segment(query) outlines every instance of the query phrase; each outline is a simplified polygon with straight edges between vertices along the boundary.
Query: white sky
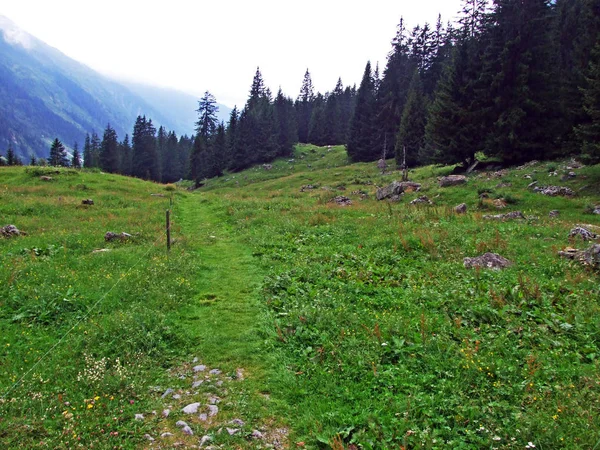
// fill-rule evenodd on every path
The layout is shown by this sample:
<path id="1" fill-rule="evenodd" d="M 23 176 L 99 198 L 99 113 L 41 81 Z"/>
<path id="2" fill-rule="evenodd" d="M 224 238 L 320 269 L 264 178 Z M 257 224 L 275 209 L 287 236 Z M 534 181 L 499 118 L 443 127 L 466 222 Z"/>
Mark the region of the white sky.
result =
<path id="1" fill-rule="evenodd" d="M 434 25 L 440 12 L 444 23 L 454 21 L 462 0 L 378 0 L 362 1 L 320 0 L 287 1 L 255 0 L 172 0 L 159 2 L 154 0 L 0 0 L 0 12 L 25 30 L 71 57 L 104 74 L 150 84 L 175 88 L 198 96 L 208 89 L 223 105 L 243 107 L 256 69 L 259 65 L 265 82 L 275 95 L 280 85 L 286 95 L 297 98 L 306 68 L 310 71 L 315 89 L 323 93 L 332 89 L 340 75 L 345 86 L 359 83 L 367 60 L 378 62 L 382 72 L 399 19 L 403 16 L 408 28 L 427 22 Z"/>

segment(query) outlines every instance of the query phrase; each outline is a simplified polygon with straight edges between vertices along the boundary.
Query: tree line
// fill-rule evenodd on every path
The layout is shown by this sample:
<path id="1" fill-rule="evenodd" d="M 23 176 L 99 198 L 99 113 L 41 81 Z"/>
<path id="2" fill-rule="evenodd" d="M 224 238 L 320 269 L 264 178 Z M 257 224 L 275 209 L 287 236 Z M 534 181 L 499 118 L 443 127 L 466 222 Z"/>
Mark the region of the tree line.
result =
<path id="1" fill-rule="evenodd" d="M 399 166 L 405 161 L 410 166 L 431 163 L 471 165 L 480 154 L 510 163 L 578 154 L 592 162 L 600 159 L 600 0 L 464 0 L 457 22 L 444 24 L 439 16 L 435 26 L 425 23 L 408 31 L 401 18 L 382 74 L 368 62 L 359 87 L 344 87 L 340 78 L 332 90 L 323 94 L 314 92 L 310 71 L 306 70 L 298 97 L 294 101 L 279 89 L 275 97 L 264 83 L 260 69 L 256 69 L 247 101 L 242 109 L 234 108 L 226 124 L 218 122 L 216 98 L 207 91 L 199 102 L 195 135 L 178 137 L 160 126 L 157 132 L 151 120 L 141 115 L 135 122 L 131 139 L 126 135 L 121 142 L 108 124 L 101 139 L 95 132 L 86 135 L 81 165 L 162 182 L 189 178 L 200 184 L 203 179 L 292 155 L 296 142 L 320 145 L 345 144 L 351 161 L 371 161 L 395 156 Z M 51 154 L 49 163 L 75 165 L 80 158 L 76 144 L 71 162 L 56 149 Z"/>
<path id="2" fill-rule="evenodd" d="M 444 26 L 440 17 L 435 28 L 426 23 L 408 32 L 401 19 L 381 80 L 368 62 L 357 95 L 356 108 L 351 125 L 347 146 L 349 156 L 355 161 L 369 161 L 394 154 L 400 166 L 406 150 L 407 165 L 434 163 L 470 165 L 478 154 L 495 157 L 509 164 L 576 154 L 591 161 L 600 159 L 600 1 L 596 0 L 480 0 L 465 0 L 457 24 Z"/>

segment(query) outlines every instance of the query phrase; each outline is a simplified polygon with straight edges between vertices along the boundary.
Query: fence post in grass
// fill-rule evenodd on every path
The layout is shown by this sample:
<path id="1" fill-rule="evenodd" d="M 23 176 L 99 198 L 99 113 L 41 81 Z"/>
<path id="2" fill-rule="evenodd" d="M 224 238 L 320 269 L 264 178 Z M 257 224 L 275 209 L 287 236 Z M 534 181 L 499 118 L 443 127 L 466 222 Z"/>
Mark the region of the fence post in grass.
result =
<path id="1" fill-rule="evenodd" d="M 167 245 L 167 249 L 169 252 L 171 247 L 171 243 L 170 220 L 170 211 L 168 208 L 166 211 L 166 227 Z"/>

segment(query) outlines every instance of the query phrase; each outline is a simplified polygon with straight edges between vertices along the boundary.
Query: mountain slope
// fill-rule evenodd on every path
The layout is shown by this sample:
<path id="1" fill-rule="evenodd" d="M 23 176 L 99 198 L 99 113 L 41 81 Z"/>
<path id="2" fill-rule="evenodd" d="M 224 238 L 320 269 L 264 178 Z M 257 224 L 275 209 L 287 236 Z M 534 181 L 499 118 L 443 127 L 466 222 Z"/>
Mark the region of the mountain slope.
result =
<path id="1" fill-rule="evenodd" d="M 193 97 L 184 95 L 189 101 L 190 106 L 181 101 L 164 103 L 165 94 L 151 95 L 152 88 L 145 88 L 144 93 L 150 100 L 146 100 L 123 85 L 99 74 L 88 67 L 70 58 L 20 29 L 7 18 L 0 16 L 0 152 L 4 153 L 9 145 L 26 161 L 33 155 L 43 157 L 48 155 L 50 143 L 56 136 L 69 146 L 76 142 L 82 144 L 86 132 L 96 131 L 99 135 L 109 122 L 120 138 L 131 131 L 137 115 L 149 116 L 157 126 L 162 125 L 179 134 L 192 133 L 196 104 L 192 101 Z"/>

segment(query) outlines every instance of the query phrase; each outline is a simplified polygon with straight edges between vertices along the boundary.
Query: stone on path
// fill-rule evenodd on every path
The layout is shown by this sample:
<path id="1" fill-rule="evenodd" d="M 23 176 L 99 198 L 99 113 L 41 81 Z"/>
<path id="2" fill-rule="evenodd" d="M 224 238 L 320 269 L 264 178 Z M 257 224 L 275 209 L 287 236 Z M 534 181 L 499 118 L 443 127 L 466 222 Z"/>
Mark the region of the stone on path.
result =
<path id="1" fill-rule="evenodd" d="M 469 268 L 474 268 L 479 267 L 479 268 L 502 269 L 508 267 L 513 264 L 512 262 L 501 256 L 497 254 L 488 252 L 478 257 L 468 257 L 464 258 L 464 267 Z"/>

